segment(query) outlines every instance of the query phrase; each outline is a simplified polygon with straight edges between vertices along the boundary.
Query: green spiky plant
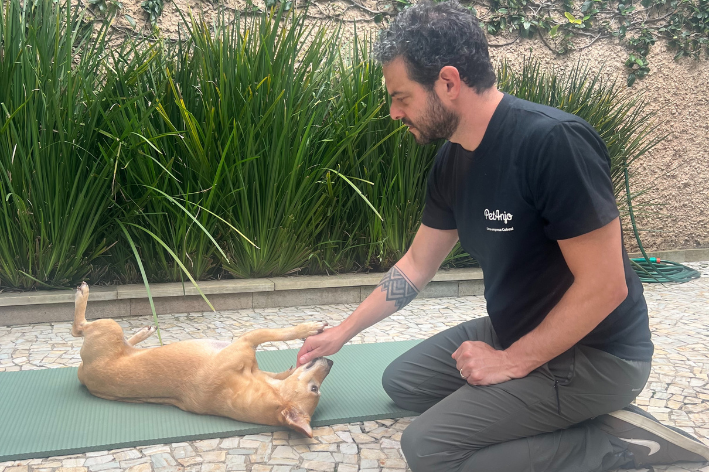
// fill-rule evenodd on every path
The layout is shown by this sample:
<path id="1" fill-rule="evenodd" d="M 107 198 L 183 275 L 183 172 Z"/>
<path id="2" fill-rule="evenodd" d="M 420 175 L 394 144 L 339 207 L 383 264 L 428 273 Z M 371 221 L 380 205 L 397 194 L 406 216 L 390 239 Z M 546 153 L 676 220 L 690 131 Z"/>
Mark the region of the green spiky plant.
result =
<path id="1" fill-rule="evenodd" d="M 79 12 L 44 0 L 24 11 L 19 0 L 11 0 L 3 12 L 0 78 L 3 112 L 0 118 L 0 285 L 13 288 L 64 287 L 81 282 L 152 282 L 283 275 L 297 271 L 314 274 L 360 270 L 386 270 L 406 252 L 419 225 L 425 194 L 425 180 L 438 146 L 417 146 L 408 131 L 388 117 L 388 101 L 380 67 L 370 59 L 369 41 L 357 36 L 352 43 L 342 45 L 338 31 L 308 27 L 299 12 L 276 10 L 247 18 L 222 15 L 209 27 L 201 17 L 183 15 L 186 36 L 176 43 L 124 41 L 119 49 L 107 48 L 107 28 L 84 29 Z M 642 101 L 625 95 L 613 84 L 579 66 L 567 77 L 543 71 L 538 62 L 528 61 L 519 73 L 505 64 L 500 70 L 500 88 L 512 94 L 578 114 L 596 127 L 608 144 L 613 161 L 613 181 L 620 196 L 625 169 L 660 141 Z M 474 262 L 457 246 L 444 265 L 468 265 Z"/>
<path id="2" fill-rule="evenodd" d="M 38 287 L 65 287 L 100 275 L 101 269 L 92 273 L 92 264 L 108 247 L 104 230 L 110 219 L 110 169 L 105 166 L 95 144 L 102 137 L 96 123 L 102 106 L 100 57 L 106 46 L 106 27 L 93 31 L 82 23 L 81 13 L 65 4 L 57 5 L 50 0 L 23 2 L 9 0 L 0 13 L 0 142 L 0 285 L 26 289 Z"/>

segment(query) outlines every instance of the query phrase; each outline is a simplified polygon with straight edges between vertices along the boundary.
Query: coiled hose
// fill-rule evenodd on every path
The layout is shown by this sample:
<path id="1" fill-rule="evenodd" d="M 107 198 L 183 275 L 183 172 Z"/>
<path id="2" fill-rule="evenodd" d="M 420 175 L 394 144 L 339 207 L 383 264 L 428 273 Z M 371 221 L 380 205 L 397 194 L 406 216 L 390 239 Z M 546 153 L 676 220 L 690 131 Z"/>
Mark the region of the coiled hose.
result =
<path id="1" fill-rule="evenodd" d="M 684 283 L 700 277 L 700 273 L 691 268 L 675 262 L 667 261 L 663 261 L 658 258 L 648 256 L 640 240 L 638 231 L 635 220 L 630 191 L 628 169 L 627 163 L 624 162 L 624 167 L 625 187 L 630 219 L 634 233 L 639 249 L 643 256 L 642 258 L 631 258 L 631 264 L 643 283 Z"/>

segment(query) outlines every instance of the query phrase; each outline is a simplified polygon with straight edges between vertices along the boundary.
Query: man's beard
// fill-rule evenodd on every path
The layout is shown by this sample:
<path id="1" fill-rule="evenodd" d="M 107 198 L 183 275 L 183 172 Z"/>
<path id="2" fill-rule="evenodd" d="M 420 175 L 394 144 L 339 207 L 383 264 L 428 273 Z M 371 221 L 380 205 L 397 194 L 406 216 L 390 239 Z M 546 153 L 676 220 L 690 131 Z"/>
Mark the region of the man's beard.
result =
<path id="1" fill-rule="evenodd" d="M 421 145 L 424 145 L 440 139 L 449 139 L 457 129 L 460 119 L 455 113 L 445 108 L 435 92 L 431 91 L 428 95 L 428 108 L 417 125 L 406 120 L 402 121 L 407 125 L 414 128 L 419 131 L 419 136 L 414 135 L 416 142 Z"/>

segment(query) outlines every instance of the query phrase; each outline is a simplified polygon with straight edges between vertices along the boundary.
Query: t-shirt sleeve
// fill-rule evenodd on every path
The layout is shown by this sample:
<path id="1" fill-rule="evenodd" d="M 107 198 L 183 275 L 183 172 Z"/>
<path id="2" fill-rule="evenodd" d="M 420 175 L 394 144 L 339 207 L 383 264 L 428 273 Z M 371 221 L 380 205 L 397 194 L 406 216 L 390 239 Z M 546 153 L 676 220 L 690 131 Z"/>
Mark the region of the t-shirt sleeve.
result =
<path id="1" fill-rule="evenodd" d="M 555 126 L 546 137 L 543 142 L 532 169 L 531 188 L 536 208 L 540 213 L 544 223 L 544 231 L 549 238 L 556 240 L 567 239 L 582 235 L 605 226 L 619 215 L 610 174 L 610 161 L 606 147 L 602 140 L 589 125 L 579 122 L 564 122 Z"/>
<path id="2" fill-rule="evenodd" d="M 453 211 L 450 205 L 450 198 L 446 193 L 446 189 L 450 189 L 454 186 L 452 181 L 446 181 L 443 166 L 445 157 L 450 150 L 450 143 L 446 143 L 439 151 L 428 175 L 425 204 L 422 216 L 422 222 L 424 225 L 435 229 L 446 230 L 456 229 L 457 227 Z"/>

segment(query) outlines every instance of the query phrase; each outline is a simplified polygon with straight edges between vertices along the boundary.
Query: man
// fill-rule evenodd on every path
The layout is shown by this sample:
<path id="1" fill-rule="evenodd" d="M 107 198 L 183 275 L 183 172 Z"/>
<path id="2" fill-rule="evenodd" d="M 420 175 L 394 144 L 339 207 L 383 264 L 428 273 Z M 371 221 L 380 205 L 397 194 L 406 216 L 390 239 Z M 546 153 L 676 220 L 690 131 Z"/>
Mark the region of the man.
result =
<path id="1" fill-rule="evenodd" d="M 497 90 L 485 38 L 474 17 L 457 3 L 420 3 L 403 12 L 382 35 L 376 48 L 391 99 L 391 119 L 402 120 L 420 144 L 443 138 L 449 141 L 442 147 L 430 172 L 423 221 L 409 251 L 387 274 L 378 287 L 343 323 L 307 340 L 299 353 L 298 364 L 336 352 L 353 336 L 408 304 L 432 278 L 457 241 L 480 262 L 484 275 L 488 317 L 471 320 L 424 341 L 389 365 L 382 385 L 398 406 L 422 413 L 404 432 L 400 443 L 412 472 L 451 471 L 598 471 L 683 460 L 709 461 L 709 449 L 692 437 L 662 425 L 641 410 L 628 407 L 648 380 L 653 350 L 642 286 L 624 250 L 606 146 L 595 131 L 583 120 L 558 110 L 517 99 Z"/>

